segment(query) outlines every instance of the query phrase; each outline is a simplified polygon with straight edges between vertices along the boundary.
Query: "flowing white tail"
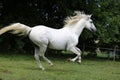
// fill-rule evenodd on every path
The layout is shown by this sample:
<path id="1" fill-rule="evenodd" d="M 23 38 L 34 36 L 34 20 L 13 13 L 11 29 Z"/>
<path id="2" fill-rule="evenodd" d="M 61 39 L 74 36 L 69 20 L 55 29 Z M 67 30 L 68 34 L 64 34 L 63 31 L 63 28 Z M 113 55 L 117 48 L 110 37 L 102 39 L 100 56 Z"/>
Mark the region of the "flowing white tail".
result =
<path id="1" fill-rule="evenodd" d="M 0 30 L 0 35 L 1 35 L 6 32 L 9 31 L 13 31 L 10 33 L 14 34 L 23 35 L 28 35 L 31 30 L 31 28 L 30 27 L 20 23 L 14 23 L 14 24 L 7 26 L 1 29 Z"/>

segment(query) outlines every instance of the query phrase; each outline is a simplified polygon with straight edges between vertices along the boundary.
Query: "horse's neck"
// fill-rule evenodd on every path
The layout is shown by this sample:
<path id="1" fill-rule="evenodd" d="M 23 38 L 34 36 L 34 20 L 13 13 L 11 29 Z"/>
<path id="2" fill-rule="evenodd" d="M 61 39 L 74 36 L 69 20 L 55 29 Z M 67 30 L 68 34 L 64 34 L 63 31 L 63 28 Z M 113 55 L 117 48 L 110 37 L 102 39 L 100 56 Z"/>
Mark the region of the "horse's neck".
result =
<path id="1" fill-rule="evenodd" d="M 75 29 L 73 29 L 76 35 L 80 36 L 80 35 L 82 32 L 84 28 L 84 24 L 78 24 L 73 28 Z"/>
<path id="2" fill-rule="evenodd" d="M 80 36 L 80 35 L 82 32 L 85 26 L 85 22 L 81 22 L 77 23 L 69 27 L 66 28 L 69 28 L 71 32 L 72 32 L 78 36 Z"/>

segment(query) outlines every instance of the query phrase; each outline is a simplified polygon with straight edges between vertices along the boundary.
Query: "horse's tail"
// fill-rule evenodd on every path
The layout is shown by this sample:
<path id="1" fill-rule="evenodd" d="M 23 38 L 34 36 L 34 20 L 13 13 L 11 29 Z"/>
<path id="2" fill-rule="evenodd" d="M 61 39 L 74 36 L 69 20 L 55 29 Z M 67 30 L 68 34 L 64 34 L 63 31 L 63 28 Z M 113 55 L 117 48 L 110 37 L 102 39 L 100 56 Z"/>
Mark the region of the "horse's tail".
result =
<path id="1" fill-rule="evenodd" d="M 9 31 L 13 31 L 10 33 L 14 34 L 17 34 L 21 36 L 22 35 L 28 35 L 32 28 L 30 28 L 30 27 L 20 23 L 14 23 L 14 24 L 7 26 L 1 29 L 0 30 L 0 35 L 1 35 L 6 32 Z"/>

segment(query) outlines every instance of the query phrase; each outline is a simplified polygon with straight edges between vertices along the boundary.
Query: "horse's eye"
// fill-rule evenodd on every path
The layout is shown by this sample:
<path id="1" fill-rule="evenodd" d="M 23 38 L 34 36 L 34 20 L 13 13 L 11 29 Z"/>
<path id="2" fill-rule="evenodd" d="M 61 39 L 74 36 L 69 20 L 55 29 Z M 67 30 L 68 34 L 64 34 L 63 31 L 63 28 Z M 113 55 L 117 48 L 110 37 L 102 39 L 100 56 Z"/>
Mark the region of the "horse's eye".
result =
<path id="1" fill-rule="evenodd" d="M 90 23 L 93 23 L 93 21 L 90 21 Z"/>

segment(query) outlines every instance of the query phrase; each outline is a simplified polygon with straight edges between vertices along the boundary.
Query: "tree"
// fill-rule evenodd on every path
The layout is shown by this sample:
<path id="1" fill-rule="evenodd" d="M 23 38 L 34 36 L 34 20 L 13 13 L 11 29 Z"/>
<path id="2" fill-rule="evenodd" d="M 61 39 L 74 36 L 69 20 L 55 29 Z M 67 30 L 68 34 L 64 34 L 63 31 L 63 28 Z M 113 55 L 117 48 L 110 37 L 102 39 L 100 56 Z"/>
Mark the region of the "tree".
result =
<path id="1" fill-rule="evenodd" d="M 100 13 L 98 14 L 96 14 L 97 19 L 96 21 L 96 25 L 98 28 L 97 34 L 96 35 L 100 38 L 101 42 L 101 44 L 105 44 L 103 43 L 110 45 L 117 44 L 115 43 L 120 43 L 120 39 L 119 37 L 120 33 L 119 29 L 120 23 L 119 24 L 120 19 L 120 15 L 119 14 L 120 10 L 120 6 L 118 5 L 120 5 L 120 1 L 118 0 L 105 0 L 107 1 L 102 0 L 104 1 L 99 1 L 98 3 L 100 7 L 99 10 Z"/>

